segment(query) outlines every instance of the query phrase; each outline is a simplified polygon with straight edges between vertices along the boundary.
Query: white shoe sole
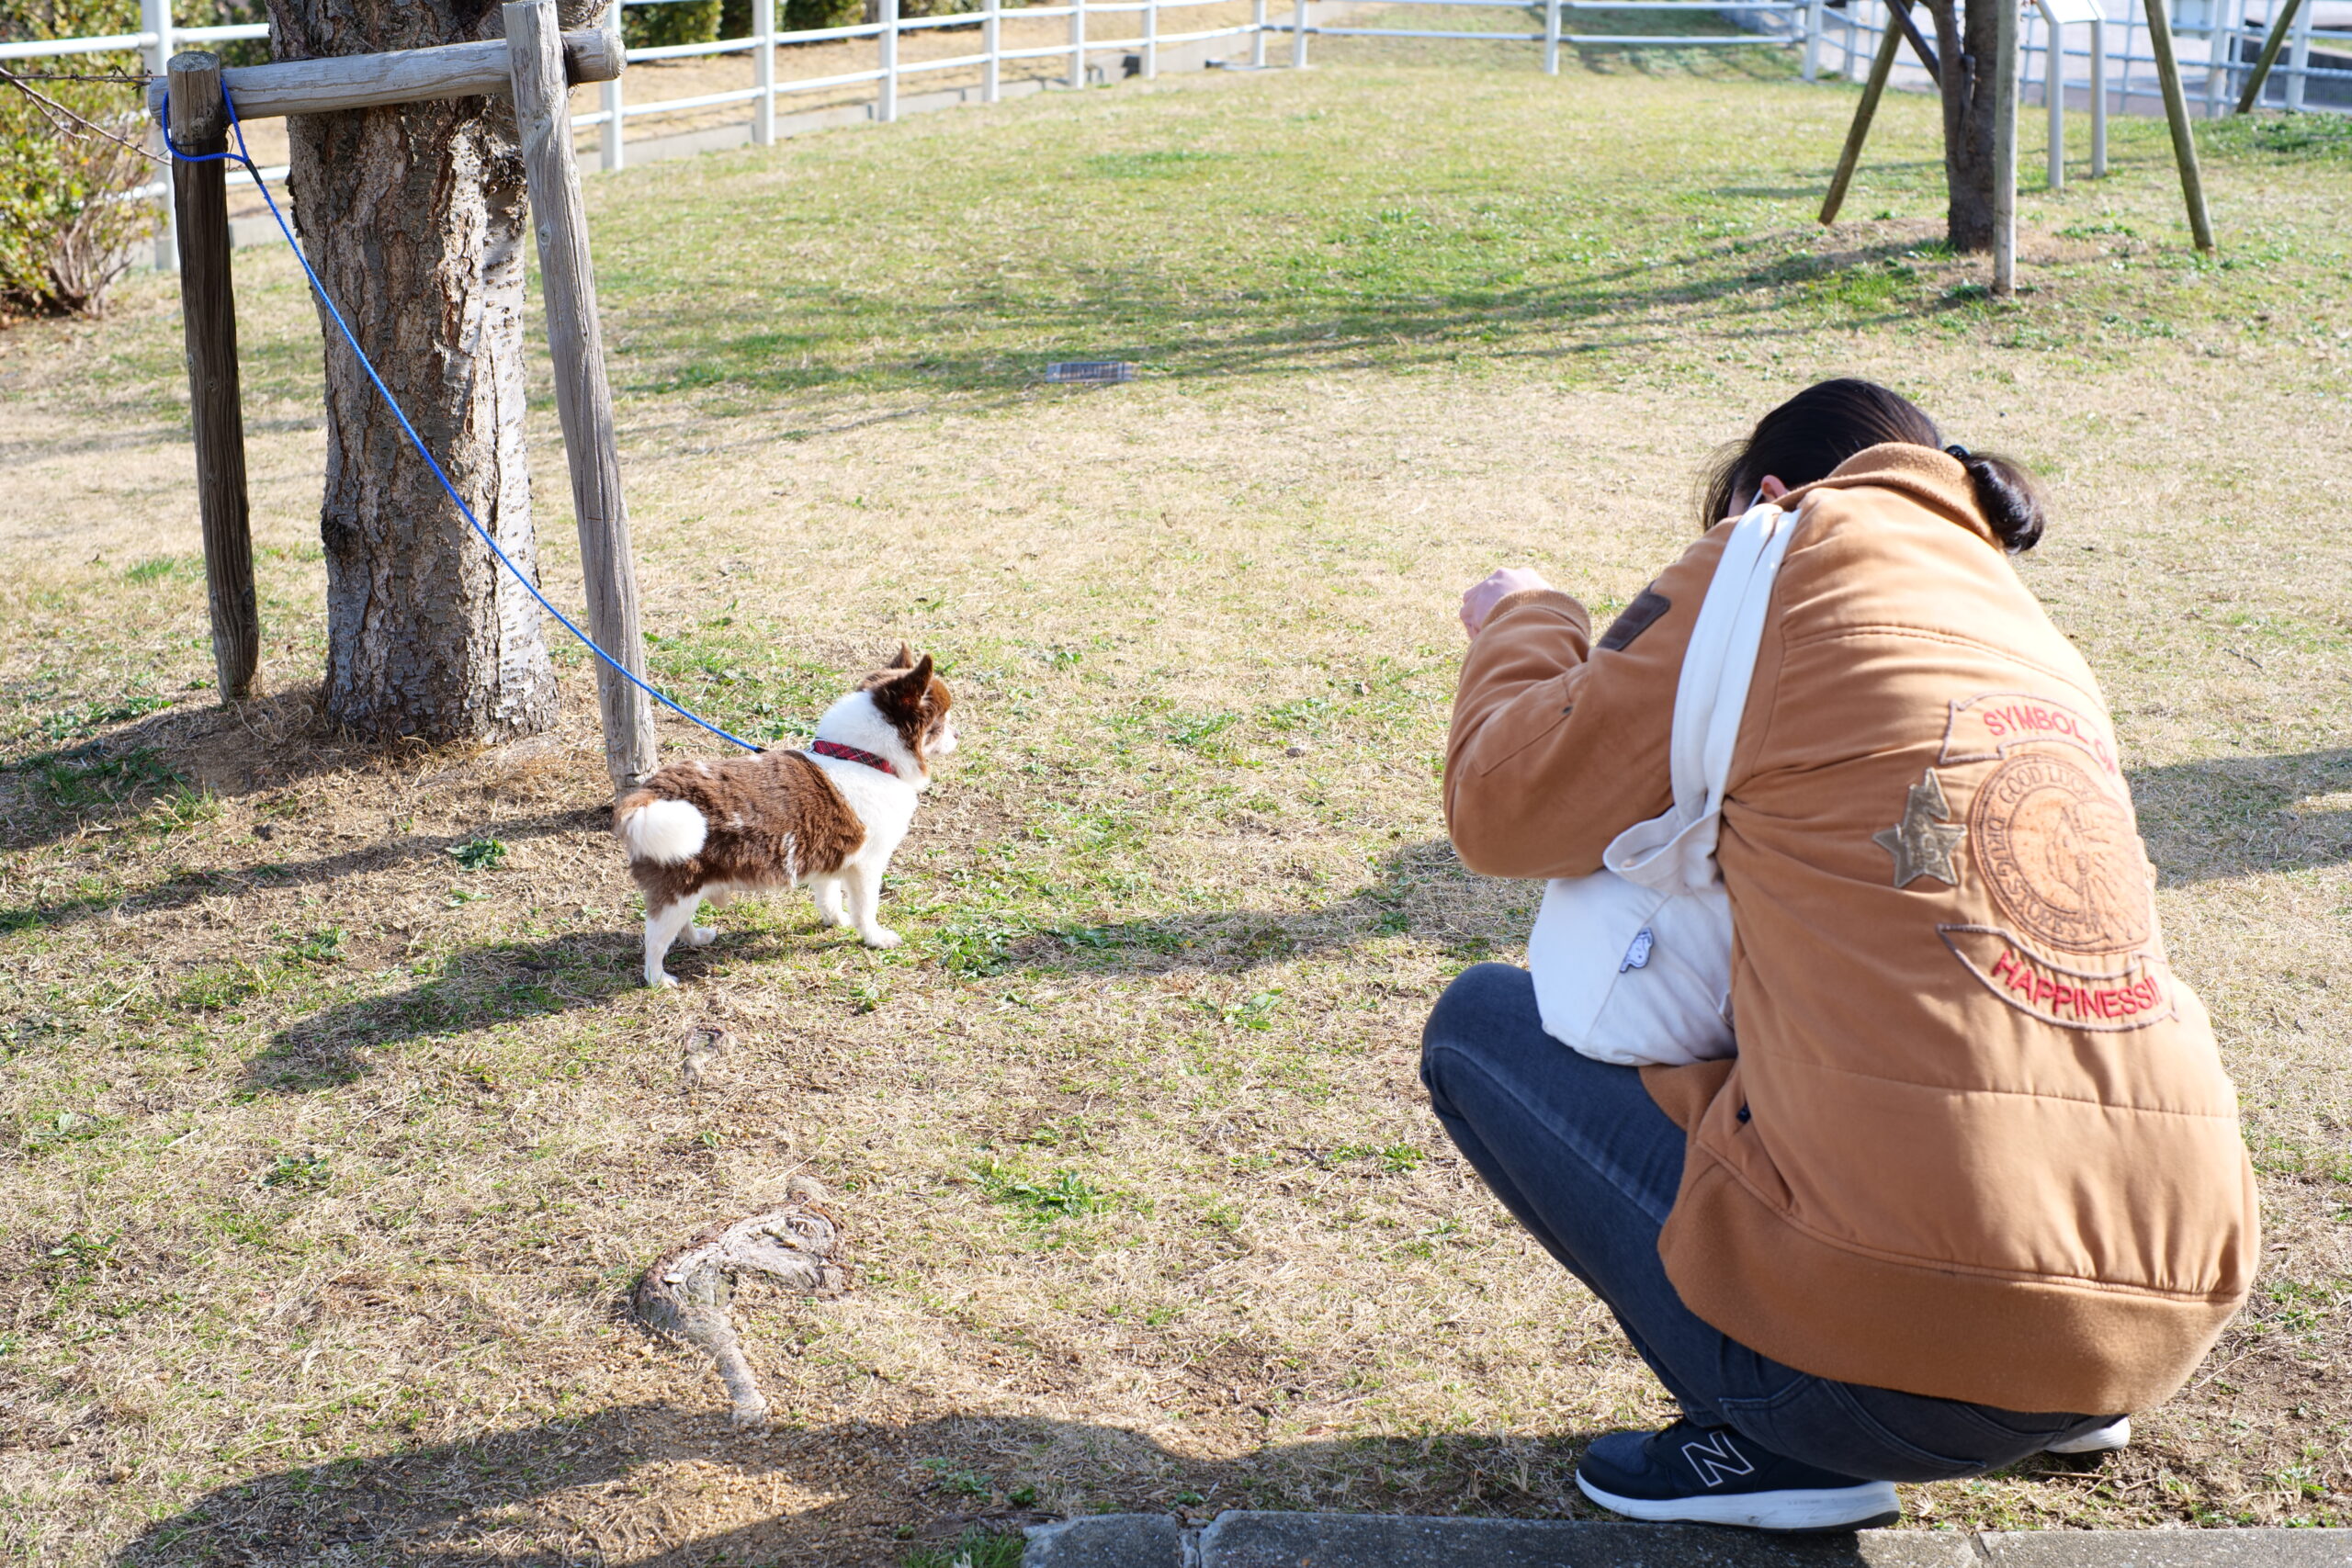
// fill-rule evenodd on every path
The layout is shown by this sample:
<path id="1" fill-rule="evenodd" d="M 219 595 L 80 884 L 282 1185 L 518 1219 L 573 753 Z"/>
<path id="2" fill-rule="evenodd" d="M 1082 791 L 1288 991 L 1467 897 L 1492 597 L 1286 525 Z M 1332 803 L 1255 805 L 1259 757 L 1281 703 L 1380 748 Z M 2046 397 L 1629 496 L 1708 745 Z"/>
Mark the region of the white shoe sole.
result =
<path id="1" fill-rule="evenodd" d="M 2132 1438 L 2131 1423 L 2128 1416 L 2104 1427 L 2047 1445 L 2044 1451 L 2053 1454 L 2073 1456 L 2117 1451 L 2128 1448 Z"/>
<path id="2" fill-rule="evenodd" d="M 1858 1529 L 1894 1524 L 1901 1516 L 1894 1484 L 1882 1482 L 1833 1489 L 1796 1490 L 1664 1500 L 1623 1498 L 1591 1484 L 1579 1471 L 1576 1478 L 1579 1491 L 1598 1505 L 1629 1517 L 1650 1522 L 1692 1522 L 1783 1531 L 1825 1531 Z"/>

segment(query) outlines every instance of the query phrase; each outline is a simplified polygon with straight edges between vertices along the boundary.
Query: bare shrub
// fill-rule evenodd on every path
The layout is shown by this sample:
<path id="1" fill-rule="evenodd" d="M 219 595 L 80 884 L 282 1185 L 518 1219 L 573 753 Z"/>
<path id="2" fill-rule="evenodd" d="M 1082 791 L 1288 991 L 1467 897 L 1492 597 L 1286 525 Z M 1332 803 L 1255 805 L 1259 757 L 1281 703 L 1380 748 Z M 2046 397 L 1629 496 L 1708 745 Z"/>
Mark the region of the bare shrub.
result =
<path id="1" fill-rule="evenodd" d="M 129 267 L 136 242 L 154 231 L 157 208 L 127 195 L 153 177 L 159 166 L 137 150 L 143 130 L 135 86 L 117 82 L 35 80 L 0 85 L 0 321 L 14 316 L 100 313 L 107 288 Z M 0 39 L 99 36 L 137 30 L 136 7 L 118 0 L 0 0 Z M 22 63 L 11 75 L 55 72 L 91 76 L 132 73 L 141 69 L 136 56 L 126 53 L 67 56 Z"/>

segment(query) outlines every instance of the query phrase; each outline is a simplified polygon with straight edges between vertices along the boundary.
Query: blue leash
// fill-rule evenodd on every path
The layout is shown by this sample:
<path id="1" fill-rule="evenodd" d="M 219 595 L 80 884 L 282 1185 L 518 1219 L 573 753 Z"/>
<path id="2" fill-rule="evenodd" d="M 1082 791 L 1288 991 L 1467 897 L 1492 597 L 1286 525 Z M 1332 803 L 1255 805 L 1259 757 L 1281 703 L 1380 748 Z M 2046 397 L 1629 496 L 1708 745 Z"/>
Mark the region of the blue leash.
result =
<path id="1" fill-rule="evenodd" d="M 718 727 L 679 705 L 624 666 L 547 600 L 531 579 L 514 564 L 458 492 L 373 367 L 299 243 L 248 152 L 232 97 L 224 87 L 221 95 L 237 150 L 212 154 L 188 154 L 170 140 L 166 93 L 163 118 L 164 143 L 176 159 L 187 162 L 232 161 L 244 166 L 316 292 L 366 373 L 417 452 L 457 508 L 499 561 L 520 582 L 543 609 L 606 665 L 655 701 L 707 731 L 754 753 L 763 749 Z"/>

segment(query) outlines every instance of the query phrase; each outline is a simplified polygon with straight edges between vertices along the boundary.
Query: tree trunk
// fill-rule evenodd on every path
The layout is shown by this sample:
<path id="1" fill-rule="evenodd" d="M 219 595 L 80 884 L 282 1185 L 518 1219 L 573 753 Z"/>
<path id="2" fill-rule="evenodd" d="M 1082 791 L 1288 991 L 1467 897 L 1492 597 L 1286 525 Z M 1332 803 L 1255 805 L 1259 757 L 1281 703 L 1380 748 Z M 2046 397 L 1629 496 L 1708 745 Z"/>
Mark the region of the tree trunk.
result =
<path id="1" fill-rule="evenodd" d="M 289 118 L 291 195 L 305 250 L 367 354 L 456 489 L 520 570 L 537 577 L 526 456 L 522 304 L 526 227 L 525 182 L 510 103 L 496 96 Z M 326 469 L 321 526 L 327 576 L 329 654 L 324 702 L 330 716 L 366 737 L 493 741 L 547 729 L 557 716 L 557 694 L 536 605 L 458 514 L 322 307 L 327 407 Z M 420 47 L 499 36 L 498 0 L 269 0 L 275 57 L 302 59 Z M 568 27 L 602 11 L 604 0 L 573 0 L 562 7 Z"/>
<path id="2" fill-rule="evenodd" d="M 1991 249 L 1995 242 L 1996 126 L 1994 80 L 1998 20 L 1994 6 L 2016 0 L 1992 0 L 1967 7 L 1964 17 L 1958 14 L 1957 0 L 1925 0 L 1934 21 L 1939 63 L 1948 193 L 1948 241 L 1957 252 L 1980 252 Z"/>

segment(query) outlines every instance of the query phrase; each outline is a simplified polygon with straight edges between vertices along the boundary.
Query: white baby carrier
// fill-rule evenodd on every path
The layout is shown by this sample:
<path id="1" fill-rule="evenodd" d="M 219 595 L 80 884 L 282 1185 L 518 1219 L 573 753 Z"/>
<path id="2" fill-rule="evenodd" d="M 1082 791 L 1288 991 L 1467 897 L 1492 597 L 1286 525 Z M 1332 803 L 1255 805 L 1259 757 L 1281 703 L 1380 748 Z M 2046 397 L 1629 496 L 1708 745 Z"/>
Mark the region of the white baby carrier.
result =
<path id="1" fill-rule="evenodd" d="M 1715 854 L 1724 792 L 1775 580 L 1794 524 L 1779 507 L 1759 502 L 1738 520 L 1725 546 L 1693 628 L 1676 691 L 1669 750 L 1674 807 L 1663 815 L 1623 830 L 1607 847 L 1598 874 L 1550 881 L 1529 943 L 1528 957 L 1544 1031 L 1585 1056 L 1623 1066 L 1679 1065 L 1735 1055 L 1730 999 L 1732 919 Z"/>

